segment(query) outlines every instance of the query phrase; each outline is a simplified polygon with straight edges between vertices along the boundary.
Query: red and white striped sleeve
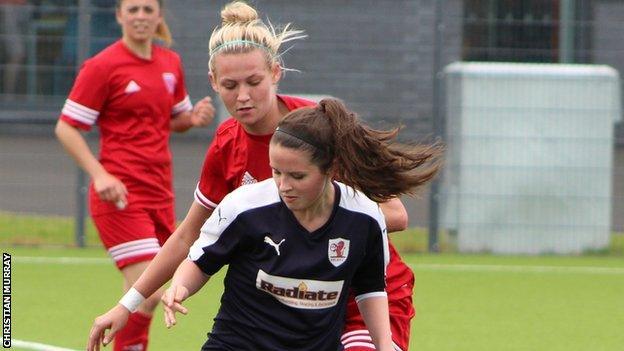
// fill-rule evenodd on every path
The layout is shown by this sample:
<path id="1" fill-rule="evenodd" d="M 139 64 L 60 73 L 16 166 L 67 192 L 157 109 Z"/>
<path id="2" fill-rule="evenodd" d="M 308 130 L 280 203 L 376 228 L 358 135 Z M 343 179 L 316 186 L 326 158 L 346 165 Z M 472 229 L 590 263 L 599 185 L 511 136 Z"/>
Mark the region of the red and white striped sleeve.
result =
<path id="1" fill-rule="evenodd" d="M 223 156 L 220 149 L 217 135 L 213 140 L 207 151 L 203 165 L 199 181 L 195 190 L 194 197 L 196 202 L 208 209 L 214 209 L 231 190 L 225 178 L 223 166 Z"/>
<path id="2" fill-rule="evenodd" d="M 188 93 L 186 89 L 184 72 L 181 60 L 176 54 L 178 61 L 178 76 L 179 78 L 176 83 L 174 93 L 174 105 L 172 108 L 171 115 L 174 116 L 179 113 L 188 111 L 192 110 L 193 106 L 189 97 Z"/>
<path id="3" fill-rule="evenodd" d="M 110 88 L 108 74 L 107 70 L 91 61 L 87 60 L 81 69 L 75 81 L 69 96 L 64 105 L 59 119 L 61 119 L 73 126 L 81 129 L 88 130 L 95 124 L 108 97 Z"/>

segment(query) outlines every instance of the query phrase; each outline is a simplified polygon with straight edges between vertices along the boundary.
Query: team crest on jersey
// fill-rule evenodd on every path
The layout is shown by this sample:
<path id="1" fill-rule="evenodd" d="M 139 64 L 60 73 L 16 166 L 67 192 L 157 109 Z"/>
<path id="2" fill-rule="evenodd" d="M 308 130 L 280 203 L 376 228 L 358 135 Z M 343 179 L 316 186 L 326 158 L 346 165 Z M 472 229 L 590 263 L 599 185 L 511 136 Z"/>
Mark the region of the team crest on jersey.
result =
<path id="1" fill-rule="evenodd" d="M 349 251 L 349 245 L 350 241 L 346 239 L 340 238 L 330 239 L 328 242 L 328 258 L 331 264 L 337 267 L 344 263 L 348 257 Z"/>
<path id="2" fill-rule="evenodd" d="M 171 94 L 173 94 L 175 90 L 176 82 L 176 78 L 174 74 L 169 72 L 166 72 L 162 74 L 163 79 L 168 92 Z"/>

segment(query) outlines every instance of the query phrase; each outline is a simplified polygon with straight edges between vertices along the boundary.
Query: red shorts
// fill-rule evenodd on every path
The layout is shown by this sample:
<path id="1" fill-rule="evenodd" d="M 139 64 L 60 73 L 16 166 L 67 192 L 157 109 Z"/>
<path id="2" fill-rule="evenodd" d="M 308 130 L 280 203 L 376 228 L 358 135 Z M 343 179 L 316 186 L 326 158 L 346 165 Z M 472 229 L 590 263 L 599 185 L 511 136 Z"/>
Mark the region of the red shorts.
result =
<path id="1" fill-rule="evenodd" d="M 97 229 L 102 242 L 120 270 L 130 264 L 151 260 L 157 253 L 161 247 L 175 229 L 175 218 L 173 206 L 161 209 L 135 209 L 129 208 L 99 215 L 93 215 L 92 218 Z"/>
<path id="2" fill-rule="evenodd" d="M 391 331 L 392 335 L 393 347 L 394 351 L 404 351 L 408 350 L 409 344 L 411 319 L 415 316 L 415 311 L 412 299 L 414 284 L 414 280 L 413 275 L 408 275 L 408 281 L 393 291 L 388 291 L 388 297 Z M 347 313 L 344 332 L 341 339 L 345 351 L 366 351 L 375 350 L 372 340 L 353 296 L 351 295 L 348 300 Z"/>

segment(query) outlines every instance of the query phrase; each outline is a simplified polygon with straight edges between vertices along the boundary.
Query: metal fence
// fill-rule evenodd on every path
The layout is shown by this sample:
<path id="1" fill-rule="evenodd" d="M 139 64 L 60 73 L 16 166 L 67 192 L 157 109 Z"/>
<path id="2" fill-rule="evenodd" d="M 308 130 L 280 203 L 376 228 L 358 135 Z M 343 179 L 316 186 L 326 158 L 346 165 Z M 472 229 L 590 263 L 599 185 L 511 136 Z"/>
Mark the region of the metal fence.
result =
<path id="1" fill-rule="evenodd" d="M 452 140 L 448 132 L 449 112 L 445 68 L 454 62 L 468 61 L 541 63 L 547 64 L 570 63 L 608 65 L 619 71 L 624 67 L 624 26 L 624 3 L 618 1 L 562 0 L 505 1 L 447 0 L 315 1 L 257 0 L 252 3 L 275 24 L 291 23 L 306 30 L 308 38 L 298 43 L 284 55 L 286 65 L 301 71 L 288 73 L 280 84 L 281 92 L 298 94 L 324 94 L 342 98 L 373 125 L 404 125 L 403 140 L 410 141 L 440 137 L 448 143 Z M 114 18 L 114 0 L 40 0 L 11 5 L 1 3 L 0 84 L 0 211 L 80 217 L 82 207 L 77 205 L 77 194 L 82 193 L 77 170 L 53 137 L 52 128 L 81 61 L 117 39 L 120 33 Z M 206 77 L 207 43 L 212 28 L 219 24 L 219 10 L 227 1 L 182 0 L 167 2 L 166 16 L 174 35 L 174 48 L 184 59 L 189 91 L 194 99 L 211 93 Z M 183 216 L 188 207 L 204 153 L 211 137 L 212 127 L 173 139 L 178 217 Z M 455 228 L 445 220 L 444 198 L 450 192 L 442 177 L 415 199 L 404 199 L 410 213 L 410 225 L 429 228 L 431 233 L 430 250 L 438 250 L 437 234 L 454 233 Z M 612 160 L 610 168 L 610 231 L 624 232 L 624 129 L 621 122 L 614 122 L 614 133 L 602 140 L 611 144 Z M 571 219 L 552 231 L 569 231 L 570 240 L 577 240 L 574 233 L 585 230 Z M 529 217 L 522 223 L 516 223 L 520 231 L 531 233 L 534 218 Z M 502 203 L 510 203 L 514 194 L 500 194 Z M 573 204 L 576 199 L 561 197 L 561 203 Z M 586 185 L 592 179 L 577 179 L 579 187 Z M 95 133 L 89 137 L 95 150 L 97 137 Z M 472 193 L 476 198 L 492 196 L 486 193 Z M 527 201 L 541 201 L 539 195 Z M 447 166 L 445 176 L 454 169 Z M 501 230 L 499 240 L 506 240 Z"/>

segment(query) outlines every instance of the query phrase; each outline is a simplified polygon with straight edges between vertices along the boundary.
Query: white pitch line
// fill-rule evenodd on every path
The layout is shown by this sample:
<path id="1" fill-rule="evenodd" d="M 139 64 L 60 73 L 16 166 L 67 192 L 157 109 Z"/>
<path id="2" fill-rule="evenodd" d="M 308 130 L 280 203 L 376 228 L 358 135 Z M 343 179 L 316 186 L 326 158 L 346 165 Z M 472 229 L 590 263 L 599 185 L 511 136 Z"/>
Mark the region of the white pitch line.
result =
<path id="1" fill-rule="evenodd" d="M 12 346 L 18 347 L 29 350 L 40 351 L 77 351 L 77 350 L 59 347 L 54 346 L 40 343 L 25 341 L 15 339 L 11 339 Z"/>
<path id="2" fill-rule="evenodd" d="M 439 271 L 462 272 L 508 272 L 531 273 L 556 273 L 589 274 L 603 274 L 624 275 L 624 268 L 616 267 L 577 266 L 532 266 L 528 265 L 524 266 L 514 265 L 497 265 L 485 264 L 481 265 L 465 264 L 410 264 L 409 266 L 416 271 Z"/>
<path id="3" fill-rule="evenodd" d="M 23 256 L 13 256 L 12 258 L 15 263 L 26 264 L 59 264 L 63 265 L 80 264 L 94 264 L 98 265 L 103 264 L 113 264 L 111 259 L 107 258 L 79 257 L 45 257 Z"/>
<path id="4" fill-rule="evenodd" d="M 414 271 L 439 271 L 462 272 L 509 272 L 532 273 L 544 273 L 601 274 L 624 275 L 624 267 L 575 266 L 541 266 L 519 265 L 470 264 L 446 264 L 418 263 L 409 265 Z M 24 264 L 64 264 L 68 265 L 73 264 L 93 264 L 97 265 L 106 264 L 112 264 L 111 260 L 107 258 L 79 257 L 45 257 L 23 256 L 13 256 L 14 262 Z"/>

